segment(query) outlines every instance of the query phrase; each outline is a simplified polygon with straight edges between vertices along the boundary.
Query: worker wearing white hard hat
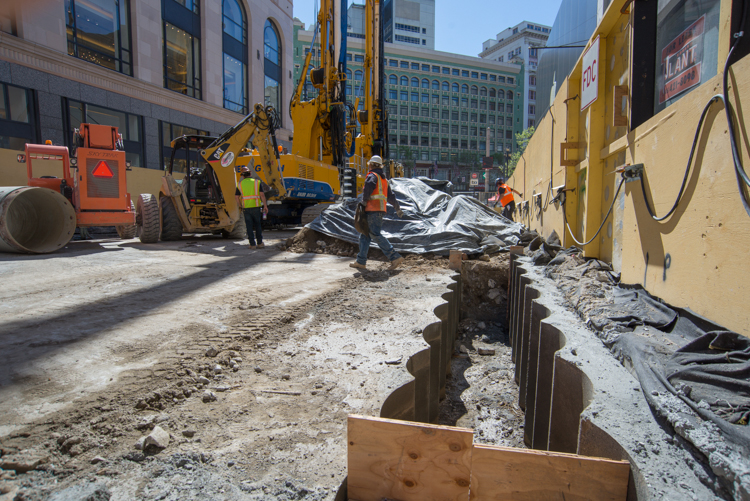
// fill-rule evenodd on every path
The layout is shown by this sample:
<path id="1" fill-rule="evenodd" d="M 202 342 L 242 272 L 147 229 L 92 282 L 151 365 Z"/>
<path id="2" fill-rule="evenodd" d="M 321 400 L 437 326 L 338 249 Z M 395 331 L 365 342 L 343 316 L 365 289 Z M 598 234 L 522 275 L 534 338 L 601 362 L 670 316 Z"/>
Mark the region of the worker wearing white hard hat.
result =
<path id="1" fill-rule="evenodd" d="M 383 159 L 378 155 L 373 155 L 368 162 L 369 171 L 365 181 L 362 199 L 370 234 L 360 234 L 359 251 L 356 262 L 350 263 L 350 267 L 361 269 L 366 269 L 368 252 L 373 238 L 390 262 L 389 269 L 393 270 L 397 268 L 403 263 L 404 259 L 395 251 L 390 243 L 381 233 L 383 218 L 386 213 L 386 206 L 388 202 L 396 209 L 397 216 L 402 218 L 403 214 L 393 192 L 389 188 L 389 184 L 382 169 Z"/>

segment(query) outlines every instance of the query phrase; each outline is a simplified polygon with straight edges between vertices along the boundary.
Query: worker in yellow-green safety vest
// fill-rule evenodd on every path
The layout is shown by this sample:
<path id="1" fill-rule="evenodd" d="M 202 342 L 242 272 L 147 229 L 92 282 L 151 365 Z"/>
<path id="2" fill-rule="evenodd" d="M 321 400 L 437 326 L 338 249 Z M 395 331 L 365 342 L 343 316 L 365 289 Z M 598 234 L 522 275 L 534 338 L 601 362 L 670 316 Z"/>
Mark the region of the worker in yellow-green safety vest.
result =
<path id="1" fill-rule="evenodd" d="M 393 270 L 399 267 L 404 260 L 381 232 L 384 216 L 386 212 L 386 204 L 390 203 L 394 208 L 399 218 L 404 216 L 394 194 L 390 188 L 382 168 L 382 158 L 375 154 L 368 162 L 369 171 L 364 184 L 362 199 L 369 229 L 369 234 L 360 234 L 359 251 L 356 262 L 350 263 L 350 267 L 365 270 L 370 244 L 373 238 L 390 262 L 389 270 Z"/>
<path id="2" fill-rule="evenodd" d="M 236 190 L 235 194 L 238 206 L 242 209 L 249 241 L 249 249 L 264 248 L 262 237 L 262 214 L 267 214 L 268 210 L 266 199 L 262 189 L 262 184 L 260 180 L 253 178 L 248 166 L 243 166 L 241 173 L 242 177 Z"/>

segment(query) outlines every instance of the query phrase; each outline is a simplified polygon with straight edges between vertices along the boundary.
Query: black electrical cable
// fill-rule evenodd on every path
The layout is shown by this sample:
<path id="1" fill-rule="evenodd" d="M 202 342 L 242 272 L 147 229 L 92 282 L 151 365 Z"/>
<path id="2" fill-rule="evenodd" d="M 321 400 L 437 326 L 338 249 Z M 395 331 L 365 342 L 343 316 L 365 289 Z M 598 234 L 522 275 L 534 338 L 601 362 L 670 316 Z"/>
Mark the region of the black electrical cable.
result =
<path id="1" fill-rule="evenodd" d="M 737 178 L 739 192 L 746 212 L 750 215 L 750 206 L 745 189 L 750 186 L 750 180 L 742 164 L 734 131 L 732 111 L 729 106 L 728 91 L 728 72 L 731 59 L 734 52 L 744 34 L 744 28 L 746 23 L 747 9 L 748 2 L 746 0 L 743 4 L 741 22 L 738 32 L 734 34 L 735 40 L 730 49 L 725 64 L 723 74 L 723 98 L 729 133 L 734 165 Z"/>
<path id="2" fill-rule="evenodd" d="M 728 128 L 734 166 L 737 178 L 739 193 L 746 211 L 750 216 L 750 202 L 747 197 L 745 188 L 750 186 L 750 179 L 743 167 L 739 153 L 734 128 L 734 122 L 728 98 L 728 70 L 733 53 L 744 33 L 747 11 L 747 2 L 743 2 L 742 19 L 740 29 L 734 36 L 735 40 L 730 49 L 724 65 L 722 84 L 722 94 L 714 95 L 703 109 L 696 131 L 682 184 L 676 200 L 669 212 L 665 215 L 660 217 L 656 216 L 649 201 L 641 173 L 641 186 L 646 208 L 650 216 L 656 221 L 663 221 L 672 215 L 679 205 L 689 178 L 693 158 L 702 126 L 708 111 L 714 103 L 721 101 L 724 105 Z"/>
<path id="3" fill-rule="evenodd" d="M 650 203 L 647 195 L 643 178 L 643 174 L 640 175 L 642 191 L 647 211 L 652 218 L 656 221 L 663 221 L 672 215 L 678 206 L 684 193 L 690 173 L 694 155 L 704 120 L 711 106 L 716 102 L 723 101 L 722 95 L 715 95 L 711 99 L 704 108 L 697 126 L 690 153 L 682 184 L 677 197 L 672 207 L 666 215 L 660 217 L 656 216 L 654 211 Z"/>
<path id="4" fill-rule="evenodd" d="M 620 191 L 626 179 L 625 179 L 624 174 L 621 178 L 620 182 L 614 195 L 609 209 L 600 226 L 595 234 L 591 239 L 586 242 L 579 242 L 575 237 L 571 228 L 570 227 L 566 217 L 565 203 L 563 201 L 563 218 L 568 232 L 575 243 L 580 246 L 584 246 L 589 244 L 594 241 L 601 231 L 605 224 L 611 213 Z"/>

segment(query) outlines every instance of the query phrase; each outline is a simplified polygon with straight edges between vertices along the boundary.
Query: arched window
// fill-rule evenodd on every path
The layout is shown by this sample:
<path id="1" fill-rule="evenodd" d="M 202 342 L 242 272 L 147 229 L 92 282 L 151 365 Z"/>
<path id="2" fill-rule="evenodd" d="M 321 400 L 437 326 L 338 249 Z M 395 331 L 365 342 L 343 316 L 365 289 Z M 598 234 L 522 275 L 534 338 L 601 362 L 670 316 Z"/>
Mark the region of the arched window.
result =
<path id="1" fill-rule="evenodd" d="M 364 73 L 360 70 L 356 70 L 354 73 L 354 96 L 358 96 L 360 97 L 364 96 L 364 86 L 363 82 L 364 78 L 363 79 Z"/>
<path id="2" fill-rule="evenodd" d="M 480 94 L 478 95 L 486 97 L 487 95 L 487 88 L 485 87 L 481 87 L 480 90 Z"/>
<path id="3" fill-rule="evenodd" d="M 505 94 L 504 90 L 500 89 L 499 88 L 497 97 L 500 99 L 504 99 L 505 98 Z"/>
<path id="4" fill-rule="evenodd" d="M 493 98 L 496 97 L 496 93 L 495 89 L 491 88 L 489 91 L 489 97 Z"/>
<path id="5" fill-rule="evenodd" d="M 389 85 L 398 85 L 398 78 L 396 75 L 392 74 L 389 77 Z"/>
<path id="6" fill-rule="evenodd" d="M 453 83 L 452 86 L 452 92 L 459 92 L 459 85 L 457 83 Z"/>
<path id="7" fill-rule="evenodd" d="M 403 75 L 400 79 L 400 85 L 403 86 L 408 86 L 409 84 L 409 82 L 408 77 L 404 76 Z"/>
<path id="8" fill-rule="evenodd" d="M 436 80 L 433 80 L 432 83 L 432 89 L 435 90 L 440 90 L 440 82 Z"/>
<path id="9" fill-rule="evenodd" d="M 414 76 L 411 80 L 411 86 L 414 87 L 419 87 L 419 79 L 418 79 L 415 77 Z"/>
<path id="10" fill-rule="evenodd" d="M 246 17 L 243 8 L 237 0 L 223 0 L 222 5 L 223 29 L 225 35 L 223 39 L 223 104 L 224 108 L 247 115 L 248 109 L 246 71 L 248 61 L 246 31 L 247 33 Z"/>
<path id="11" fill-rule="evenodd" d="M 471 95 L 477 95 L 478 93 L 478 87 L 474 85 L 471 88 Z"/>
<path id="12" fill-rule="evenodd" d="M 461 88 L 461 93 L 468 94 L 469 91 L 468 86 L 467 84 L 463 84 Z"/>
<path id="13" fill-rule="evenodd" d="M 422 84 L 422 88 L 427 89 L 431 88 L 430 87 L 430 81 L 427 79 L 423 79 L 421 83 Z"/>
<path id="14" fill-rule="evenodd" d="M 447 81 L 443 81 L 442 84 L 442 90 L 447 92 L 448 91 L 450 90 L 450 86 L 448 82 Z"/>
<path id="15" fill-rule="evenodd" d="M 284 115 L 280 111 L 281 85 L 281 64 L 280 55 L 281 51 L 280 40 L 277 29 L 271 21 L 267 20 L 264 27 L 264 77 L 265 75 L 264 90 L 265 104 L 273 106 L 279 112 L 279 116 Z"/>
<path id="16" fill-rule="evenodd" d="M 512 101 L 514 96 L 512 91 L 508 91 L 507 94 L 507 99 Z"/>

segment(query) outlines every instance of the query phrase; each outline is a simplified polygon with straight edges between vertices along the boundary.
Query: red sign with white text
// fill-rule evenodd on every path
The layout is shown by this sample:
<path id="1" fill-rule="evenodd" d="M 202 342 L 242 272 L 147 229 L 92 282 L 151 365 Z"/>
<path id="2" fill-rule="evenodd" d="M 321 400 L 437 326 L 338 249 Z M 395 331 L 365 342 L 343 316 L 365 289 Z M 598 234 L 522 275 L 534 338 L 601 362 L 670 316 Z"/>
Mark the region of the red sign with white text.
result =
<path id="1" fill-rule="evenodd" d="M 701 80 L 701 69 L 705 15 L 692 24 L 673 40 L 664 47 L 661 54 L 661 80 L 658 90 L 660 104 L 699 84 Z"/>

